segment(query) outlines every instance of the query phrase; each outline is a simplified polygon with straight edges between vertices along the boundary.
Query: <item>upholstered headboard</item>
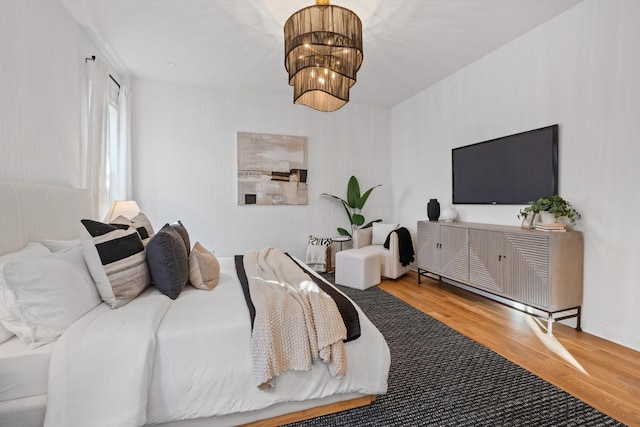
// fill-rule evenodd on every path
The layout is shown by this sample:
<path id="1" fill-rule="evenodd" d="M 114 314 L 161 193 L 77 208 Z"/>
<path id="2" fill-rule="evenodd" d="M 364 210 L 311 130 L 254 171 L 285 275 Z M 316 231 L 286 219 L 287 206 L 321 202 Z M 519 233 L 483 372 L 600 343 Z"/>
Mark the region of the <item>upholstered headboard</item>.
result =
<path id="1" fill-rule="evenodd" d="M 0 181 L 0 255 L 19 250 L 32 240 L 40 242 L 44 239 L 74 239 L 80 237 L 80 218 L 93 218 L 91 198 L 90 194 L 87 190 L 41 184 Z"/>

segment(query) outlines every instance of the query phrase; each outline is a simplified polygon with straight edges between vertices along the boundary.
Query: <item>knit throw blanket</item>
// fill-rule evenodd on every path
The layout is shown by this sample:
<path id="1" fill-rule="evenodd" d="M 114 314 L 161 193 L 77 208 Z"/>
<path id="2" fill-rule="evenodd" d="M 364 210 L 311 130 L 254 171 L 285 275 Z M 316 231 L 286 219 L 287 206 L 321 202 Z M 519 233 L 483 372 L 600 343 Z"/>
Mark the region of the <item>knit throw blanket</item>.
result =
<path id="1" fill-rule="evenodd" d="M 273 385 L 273 379 L 278 375 L 288 370 L 304 371 L 310 370 L 313 361 L 319 359 L 326 363 L 332 375 L 342 377 L 346 374 L 347 360 L 343 341 L 347 333 L 343 320 L 333 299 L 329 296 L 280 249 L 266 248 L 260 251 L 250 251 L 244 254 L 244 266 L 256 314 L 252 336 L 252 350 L 254 377 L 255 384 L 261 389 L 270 389 Z"/>

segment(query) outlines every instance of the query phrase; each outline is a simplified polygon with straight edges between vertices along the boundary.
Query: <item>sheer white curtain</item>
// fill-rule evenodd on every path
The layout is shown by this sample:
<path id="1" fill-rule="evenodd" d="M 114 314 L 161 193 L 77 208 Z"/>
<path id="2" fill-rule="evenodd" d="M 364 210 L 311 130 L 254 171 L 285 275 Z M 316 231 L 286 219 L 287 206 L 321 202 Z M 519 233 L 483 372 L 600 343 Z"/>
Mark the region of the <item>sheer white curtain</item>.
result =
<path id="1" fill-rule="evenodd" d="M 121 84 L 118 97 L 118 127 L 117 143 L 111 148 L 118 151 L 111 158 L 116 160 L 112 166 L 110 187 L 110 191 L 112 200 L 130 200 L 132 196 L 131 163 L 131 90 L 127 87 Z"/>
<path id="2" fill-rule="evenodd" d="M 103 218 L 109 207 L 107 155 L 109 86 L 109 76 L 107 65 L 97 58 L 87 63 L 89 84 L 87 133 L 84 164 L 85 168 L 84 175 L 85 180 L 84 185 L 93 195 L 93 211 L 97 218 Z"/>

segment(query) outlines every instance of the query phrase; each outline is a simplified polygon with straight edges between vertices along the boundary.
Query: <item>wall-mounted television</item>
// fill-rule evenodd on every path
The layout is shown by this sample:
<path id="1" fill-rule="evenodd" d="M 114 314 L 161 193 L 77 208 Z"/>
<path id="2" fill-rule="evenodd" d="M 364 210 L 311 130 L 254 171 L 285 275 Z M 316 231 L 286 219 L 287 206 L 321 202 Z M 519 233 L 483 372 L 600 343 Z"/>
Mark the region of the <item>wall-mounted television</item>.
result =
<path id="1" fill-rule="evenodd" d="M 525 204 L 539 198 L 558 194 L 558 124 L 452 149 L 452 181 L 453 195 L 452 200 L 454 204 Z"/>

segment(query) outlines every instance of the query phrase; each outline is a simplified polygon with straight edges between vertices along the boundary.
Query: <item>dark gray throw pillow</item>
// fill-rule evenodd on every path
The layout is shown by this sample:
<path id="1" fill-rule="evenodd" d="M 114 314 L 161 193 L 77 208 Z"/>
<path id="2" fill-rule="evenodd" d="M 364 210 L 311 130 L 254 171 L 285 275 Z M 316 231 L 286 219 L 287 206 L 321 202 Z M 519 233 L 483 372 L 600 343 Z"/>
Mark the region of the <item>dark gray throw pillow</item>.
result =
<path id="1" fill-rule="evenodd" d="M 177 298 L 187 283 L 189 270 L 188 257 L 183 239 L 178 232 L 174 228 L 167 224 L 154 235 L 150 240 L 146 248 L 147 260 L 152 281 L 154 286 L 159 289 L 162 293 L 173 299 Z"/>
<path id="2" fill-rule="evenodd" d="M 186 248 L 187 254 L 188 255 L 189 255 L 191 250 L 190 239 L 189 235 L 186 229 L 182 223 L 180 222 L 182 221 L 178 221 L 170 224 L 169 225 L 177 231 L 180 235 L 183 241 Z"/>

